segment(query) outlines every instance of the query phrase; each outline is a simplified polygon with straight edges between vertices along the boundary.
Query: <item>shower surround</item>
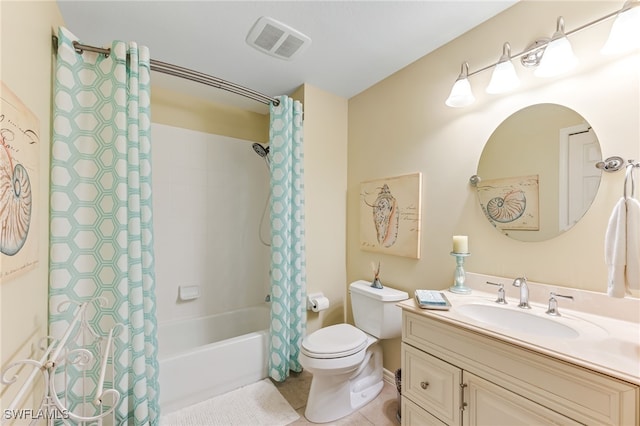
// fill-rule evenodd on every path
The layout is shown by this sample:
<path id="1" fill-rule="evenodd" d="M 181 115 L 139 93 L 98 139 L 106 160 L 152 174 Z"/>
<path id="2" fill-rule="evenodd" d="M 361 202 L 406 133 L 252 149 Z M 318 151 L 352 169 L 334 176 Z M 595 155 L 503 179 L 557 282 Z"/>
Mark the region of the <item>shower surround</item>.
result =
<path id="1" fill-rule="evenodd" d="M 152 127 L 153 191 L 158 310 L 158 323 L 179 319 L 202 317 L 262 304 L 268 292 L 269 278 L 269 248 L 259 243 L 259 226 L 269 192 L 269 175 L 263 160 L 255 154 L 249 141 L 204 133 L 154 123 Z M 178 296 L 179 286 L 195 286 L 199 286 L 200 298 L 190 301 L 179 301 Z M 268 221 L 264 221 L 263 235 L 269 239 Z"/>
<path id="2" fill-rule="evenodd" d="M 269 290 L 269 248 L 260 243 L 260 224 L 269 195 L 269 173 L 264 161 L 252 150 L 252 142 L 153 123 L 152 129 L 153 191 L 158 321 L 160 353 L 169 345 L 173 346 L 164 330 L 179 320 L 193 320 L 192 324 L 208 325 L 216 329 L 228 327 L 228 321 L 214 322 L 203 320 L 230 312 L 240 313 L 244 310 L 258 307 L 268 309 L 265 298 Z M 179 298 L 179 286 L 198 286 L 200 297 L 185 302 Z M 268 218 L 265 218 L 262 230 L 263 239 L 269 240 Z M 199 347 L 173 348 L 172 352 L 197 352 Z M 188 387 L 193 378 L 183 377 L 182 383 L 170 385 Z M 233 370 L 233 359 L 221 361 L 227 370 Z M 268 329 L 268 321 L 252 330 Z M 161 389 L 165 386 L 161 375 Z"/>

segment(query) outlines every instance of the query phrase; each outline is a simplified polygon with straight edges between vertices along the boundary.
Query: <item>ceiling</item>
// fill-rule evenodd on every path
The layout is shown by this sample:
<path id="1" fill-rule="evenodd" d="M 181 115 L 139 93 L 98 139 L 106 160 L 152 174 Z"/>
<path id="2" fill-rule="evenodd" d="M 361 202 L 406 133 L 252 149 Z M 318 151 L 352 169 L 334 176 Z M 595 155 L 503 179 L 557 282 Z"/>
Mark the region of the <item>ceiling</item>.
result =
<path id="1" fill-rule="evenodd" d="M 57 0 L 66 26 L 84 44 L 95 46 L 108 46 L 112 40 L 135 41 L 150 48 L 151 58 L 196 70 L 244 86 L 270 96 L 289 94 L 304 83 L 346 98 L 350 98 L 514 4 L 516 0 L 363 1 L 88 1 Z M 308 49 L 290 61 L 269 56 L 249 46 L 245 40 L 250 29 L 260 16 L 269 16 L 309 36 L 312 41 Z M 230 93 L 154 72 L 152 76 L 154 84 L 187 93 L 213 101 L 260 112 L 268 111 L 265 105 Z"/>

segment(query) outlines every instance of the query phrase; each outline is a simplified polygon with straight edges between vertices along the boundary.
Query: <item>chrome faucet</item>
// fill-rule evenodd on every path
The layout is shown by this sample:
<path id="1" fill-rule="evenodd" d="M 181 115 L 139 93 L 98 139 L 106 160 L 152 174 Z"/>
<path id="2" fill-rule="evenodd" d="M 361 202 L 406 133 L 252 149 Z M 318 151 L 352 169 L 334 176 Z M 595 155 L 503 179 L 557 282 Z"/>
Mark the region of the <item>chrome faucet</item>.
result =
<path id="1" fill-rule="evenodd" d="M 486 280 L 486 284 L 497 286 L 499 287 L 498 292 L 498 297 L 495 301 L 495 303 L 502 304 L 507 304 L 507 302 L 505 298 L 505 292 L 504 285 L 501 283 L 494 283 Z"/>
<path id="2" fill-rule="evenodd" d="M 529 302 L 529 291 L 526 277 L 518 277 L 513 281 L 513 286 L 519 287 L 520 291 L 520 301 L 517 307 L 524 309 L 531 309 Z"/>
<path id="3" fill-rule="evenodd" d="M 574 300 L 573 296 L 561 295 L 554 292 L 550 292 L 549 305 L 548 309 L 546 312 L 546 314 L 554 316 L 561 316 L 561 315 L 558 310 L 557 296 L 558 297 L 565 298 L 570 300 Z"/>

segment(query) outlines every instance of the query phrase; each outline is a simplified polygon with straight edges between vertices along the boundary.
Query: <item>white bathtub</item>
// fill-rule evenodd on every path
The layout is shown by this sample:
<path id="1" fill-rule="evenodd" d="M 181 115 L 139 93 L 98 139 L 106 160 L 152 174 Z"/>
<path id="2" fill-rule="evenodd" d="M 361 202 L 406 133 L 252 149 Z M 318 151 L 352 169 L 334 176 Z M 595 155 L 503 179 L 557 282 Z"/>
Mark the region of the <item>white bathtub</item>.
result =
<path id="1" fill-rule="evenodd" d="M 268 335 L 269 309 L 268 304 L 200 318 L 159 323 L 158 335 L 159 355 L 160 405 L 163 415 L 215 396 L 258 381 L 267 377 Z"/>

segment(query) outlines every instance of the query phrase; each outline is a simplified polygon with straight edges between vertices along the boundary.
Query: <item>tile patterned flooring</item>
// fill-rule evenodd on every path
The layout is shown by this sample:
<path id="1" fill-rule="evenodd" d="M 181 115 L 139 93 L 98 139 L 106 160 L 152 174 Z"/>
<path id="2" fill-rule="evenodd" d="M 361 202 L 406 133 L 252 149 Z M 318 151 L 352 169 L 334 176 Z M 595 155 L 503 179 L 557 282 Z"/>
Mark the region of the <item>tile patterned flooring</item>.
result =
<path id="1" fill-rule="evenodd" d="M 397 401 L 397 391 L 394 385 L 386 382 L 380 394 L 372 401 L 353 414 L 327 424 L 327 425 L 348 426 L 372 426 L 399 426 L 396 416 L 398 406 Z M 293 408 L 301 417 L 297 420 L 289 425 L 313 425 L 304 417 L 304 413 L 312 376 L 309 372 L 304 371 L 301 373 L 294 373 L 283 383 L 273 383 Z"/>

